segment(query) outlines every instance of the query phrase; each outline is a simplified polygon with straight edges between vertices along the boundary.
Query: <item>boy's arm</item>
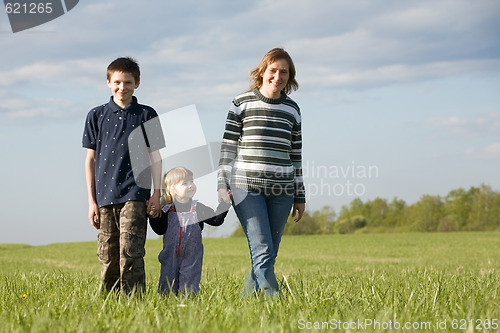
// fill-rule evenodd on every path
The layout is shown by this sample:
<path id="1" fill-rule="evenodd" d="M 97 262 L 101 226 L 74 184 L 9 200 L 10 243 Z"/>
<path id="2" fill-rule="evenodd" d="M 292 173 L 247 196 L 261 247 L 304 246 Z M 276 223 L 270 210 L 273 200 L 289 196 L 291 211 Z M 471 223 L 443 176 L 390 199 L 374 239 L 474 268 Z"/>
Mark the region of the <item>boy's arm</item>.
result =
<path id="1" fill-rule="evenodd" d="M 154 190 L 152 195 L 148 202 L 147 212 L 149 213 L 153 212 L 154 213 L 149 215 L 154 218 L 158 217 L 160 215 L 161 205 L 160 207 L 161 185 L 161 180 L 162 164 L 161 155 L 158 149 L 157 151 L 150 152 L 151 171 L 153 180 L 153 188 Z"/>
<path id="2" fill-rule="evenodd" d="M 96 201 L 95 175 L 96 151 L 88 148 L 86 157 L 85 162 L 85 167 L 86 183 L 88 195 L 88 205 L 89 203 L 88 217 L 91 224 L 95 229 L 100 229 L 100 221 L 99 208 Z"/>

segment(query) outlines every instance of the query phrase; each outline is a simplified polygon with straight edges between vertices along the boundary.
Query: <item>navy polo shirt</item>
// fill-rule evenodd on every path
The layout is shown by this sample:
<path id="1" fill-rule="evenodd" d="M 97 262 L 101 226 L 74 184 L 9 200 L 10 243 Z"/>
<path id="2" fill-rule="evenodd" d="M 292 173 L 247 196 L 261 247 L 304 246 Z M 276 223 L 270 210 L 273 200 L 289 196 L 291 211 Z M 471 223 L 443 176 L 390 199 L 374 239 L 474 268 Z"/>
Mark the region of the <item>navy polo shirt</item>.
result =
<path id="1" fill-rule="evenodd" d="M 157 113 L 153 108 L 145 105 L 138 104 L 136 97 L 133 97 L 132 103 L 124 109 L 115 104 L 112 97 L 108 103 L 94 108 L 88 113 L 83 135 L 82 146 L 96 151 L 95 177 L 96 199 L 99 207 L 131 201 L 147 201 L 151 194 L 151 176 L 149 164 L 149 153 L 165 147 L 165 141 Z"/>

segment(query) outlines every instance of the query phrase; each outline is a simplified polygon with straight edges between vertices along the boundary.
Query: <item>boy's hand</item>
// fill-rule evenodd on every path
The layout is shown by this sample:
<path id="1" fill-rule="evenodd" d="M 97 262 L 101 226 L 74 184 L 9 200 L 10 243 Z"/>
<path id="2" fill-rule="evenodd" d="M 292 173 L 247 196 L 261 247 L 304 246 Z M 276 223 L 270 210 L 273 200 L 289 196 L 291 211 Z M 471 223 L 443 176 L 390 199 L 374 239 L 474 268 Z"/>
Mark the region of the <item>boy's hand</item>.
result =
<path id="1" fill-rule="evenodd" d="M 88 217 L 92 226 L 96 229 L 99 230 L 100 228 L 100 217 L 98 205 L 95 203 L 91 203 L 90 205 L 89 203 L 89 208 Z"/>

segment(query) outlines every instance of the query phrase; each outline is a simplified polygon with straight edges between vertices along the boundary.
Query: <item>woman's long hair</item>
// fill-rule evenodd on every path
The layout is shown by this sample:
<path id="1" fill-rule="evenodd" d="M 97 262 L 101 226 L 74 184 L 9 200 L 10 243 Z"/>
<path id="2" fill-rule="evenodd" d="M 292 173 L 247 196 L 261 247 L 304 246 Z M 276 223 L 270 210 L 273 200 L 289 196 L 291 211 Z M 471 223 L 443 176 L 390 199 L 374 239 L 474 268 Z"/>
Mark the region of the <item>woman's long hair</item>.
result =
<path id="1" fill-rule="evenodd" d="M 251 84 L 250 91 L 256 89 L 260 89 L 263 83 L 263 75 L 267 67 L 278 60 L 282 59 L 286 60 L 289 66 L 289 78 L 287 84 L 283 90 L 287 95 L 298 89 L 299 85 L 295 78 L 296 74 L 295 67 L 293 61 L 288 53 L 282 48 L 275 48 L 271 50 L 264 56 L 259 65 L 250 72 L 250 78 Z"/>

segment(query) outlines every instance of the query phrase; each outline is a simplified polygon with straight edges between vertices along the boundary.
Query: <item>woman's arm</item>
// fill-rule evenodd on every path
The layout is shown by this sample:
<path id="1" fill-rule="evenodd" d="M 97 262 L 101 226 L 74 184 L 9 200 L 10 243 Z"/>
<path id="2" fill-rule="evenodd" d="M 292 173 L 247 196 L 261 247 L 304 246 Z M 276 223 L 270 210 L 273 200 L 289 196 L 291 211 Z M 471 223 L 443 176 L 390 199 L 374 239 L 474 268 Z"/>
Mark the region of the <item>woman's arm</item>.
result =
<path id="1" fill-rule="evenodd" d="M 233 100 L 233 103 L 228 113 L 221 148 L 219 164 L 218 181 L 218 185 L 217 189 L 229 190 L 229 183 L 231 178 L 232 168 L 237 155 L 238 144 L 242 130 L 242 123 L 238 108 Z"/>

